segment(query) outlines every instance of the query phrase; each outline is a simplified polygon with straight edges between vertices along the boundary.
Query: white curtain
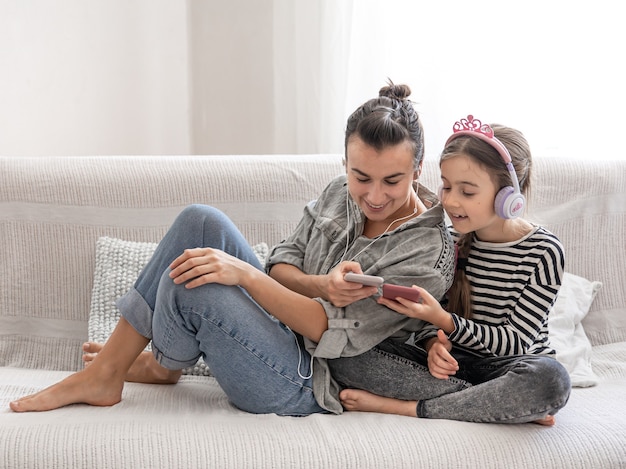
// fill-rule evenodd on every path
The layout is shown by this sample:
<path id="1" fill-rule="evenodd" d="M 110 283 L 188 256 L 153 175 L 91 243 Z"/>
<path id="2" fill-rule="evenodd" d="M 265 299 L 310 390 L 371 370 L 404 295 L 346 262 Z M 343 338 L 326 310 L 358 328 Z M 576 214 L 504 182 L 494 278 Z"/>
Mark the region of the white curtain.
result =
<path id="1" fill-rule="evenodd" d="M 413 0 L 322 0 L 315 2 L 292 2 L 288 0 L 274 0 L 275 152 L 343 152 L 343 131 L 347 115 L 364 101 L 376 95 L 387 79 L 412 86 L 412 97 L 425 123 L 427 156 L 436 158 L 455 120 L 471 113 L 487 122 L 496 122 L 516 127 L 526 134 L 536 157 L 561 156 L 574 157 L 613 156 L 617 153 L 610 137 L 619 135 L 621 111 L 626 105 L 623 53 L 626 37 L 616 5 L 609 0 L 589 2 L 556 0 L 550 1 L 504 2 L 493 0 L 474 2 L 455 0 L 440 2 Z"/>
<path id="2" fill-rule="evenodd" d="M 276 153 L 313 153 L 341 151 L 345 118 L 343 110 L 347 90 L 349 65 L 345 59 L 350 55 L 353 0 L 322 0 L 310 2 L 296 2 L 289 0 L 274 0 L 273 44 L 274 50 L 274 149 Z"/>
<path id="3" fill-rule="evenodd" d="M 526 134 L 536 156 L 626 157 L 614 142 L 621 133 L 621 110 L 626 108 L 624 53 L 626 33 L 618 3 L 611 0 L 527 0 L 523 2 L 448 0 L 188 0 L 184 2 L 68 0 L 57 6 L 41 0 L 0 0 L 0 154 L 30 155 L 125 154 L 342 153 L 345 119 L 359 104 L 375 96 L 388 79 L 409 85 L 425 126 L 427 157 L 436 158 L 455 120 L 471 113 L 485 121 L 515 126 Z"/>

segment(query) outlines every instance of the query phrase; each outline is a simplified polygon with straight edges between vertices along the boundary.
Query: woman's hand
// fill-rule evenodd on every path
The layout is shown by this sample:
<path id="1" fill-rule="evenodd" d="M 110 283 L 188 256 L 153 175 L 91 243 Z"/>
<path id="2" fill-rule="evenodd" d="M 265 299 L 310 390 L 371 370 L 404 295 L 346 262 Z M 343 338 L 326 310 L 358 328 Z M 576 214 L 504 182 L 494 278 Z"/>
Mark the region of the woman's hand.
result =
<path id="1" fill-rule="evenodd" d="M 322 296 L 337 307 L 343 307 L 365 298 L 372 296 L 378 292 L 378 288 L 344 280 L 345 273 L 352 272 L 359 274 L 363 273 L 361 267 L 357 262 L 347 261 L 339 264 L 326 275 L 320 277 L 320 287 L 326 296 Z"/>
<path id="2" fill-rule="evenodd" d="M 400 297 L 394 300 L 382 297 L 378 297 L 378 302 L 399 313 L 410 317 L 423 320 L 443 329 L 446 333 L 451 333 L 455 327 L 451 315 L 443 309 L 438 301 L 424 289 L 414 285 L 411 287 L 418 291 L 420 296 L 420 301 L 416 302 Z"/>
<path id="3" fill-rule="evenodd" d="M 171 271 L 169 275 L 176 284 L 186 283 L 185 288 L 194 288 L 209 283 L 217 283 L 225 285 L 241 285 L 244 279 L 251 269 L 257 270 L 248 263 L 217 249 L 207 248 L 197 248 L 186 250 L 169 265 Z"/>
<path id="4" fill-rule="evenodd" d="M 428 352 L 428 357 L 427 361 L 429 370 L 431 375 L 439 379 L 447 379 L 451 376 L 455 375 L 459 368 L 458 363 L 451 353 L 452 345 L 443 330 L 439 329 L 437 337 L 430 340 L 426 347 Z"/>

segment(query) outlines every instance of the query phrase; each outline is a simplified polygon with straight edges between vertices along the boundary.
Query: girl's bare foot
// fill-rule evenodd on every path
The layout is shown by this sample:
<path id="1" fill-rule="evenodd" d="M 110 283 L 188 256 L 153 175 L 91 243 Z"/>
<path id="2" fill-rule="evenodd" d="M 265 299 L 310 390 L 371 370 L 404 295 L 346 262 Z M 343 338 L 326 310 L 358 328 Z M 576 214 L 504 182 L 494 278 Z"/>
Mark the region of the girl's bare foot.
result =
<path id="1" fill-rule="evenodd" d="M 363 390 L 351 389 L 344 389 L 339 393 L 340 400 L 344 408 L 349 411 L 356 411 L 373 412 L 417 417 L 416 411 L 417 401 L 404 401 L 396 399 L 379 396 Z M 554 415 L 549 415 L 543 418 L 533 421 L 534 423 L 546 426 L 553 426 L 556 421 Z"/>
<path id="2" fill-rule="evenodd" d="M 123 379 L 118 378 L 113 370 L 109 373 L 87 369 L 76 373 L 53 385 L 33 395 L 23 397 L 9 404 L 11 409 L 15 412 L 47 411 L 72 404 L 83 403 L 98 406 L 111 406 L 120 402 L 123 388 Z"/>
<path id="3" fill-rule="evenodd" d="M 532 422 L 541 425 L 547 426 L 551 426 L 555 425 L 556 421 L 555 416 L 553 415 L 549 415 L 545 417 L 546 418 L 536 420 Z"/>
<path id="4" fill-rule="evenodd" d="M 156 360 L 151 351 L 142 351 L 131 366 L 125 378 L 126 381 L 131 382 L 154 384 L 176 384 L 182 374 L 182 370 L 171 371 L 161 366 Z M 83 344 L 83 360 L 87 368 L 103 348 L 103 344 L 92 342 L 87 342 Z"/>
<path id="5" fill-rule="evenodd" d="M 351 389 L 344 389 L 339 393 L 340 400 L 343 406 L 346 410 L 353 411 L 374 412 L 407 416 L 417 417 L 416 409 L 417 401 L 406 401 L 379 396 L 363 390 Z"/>

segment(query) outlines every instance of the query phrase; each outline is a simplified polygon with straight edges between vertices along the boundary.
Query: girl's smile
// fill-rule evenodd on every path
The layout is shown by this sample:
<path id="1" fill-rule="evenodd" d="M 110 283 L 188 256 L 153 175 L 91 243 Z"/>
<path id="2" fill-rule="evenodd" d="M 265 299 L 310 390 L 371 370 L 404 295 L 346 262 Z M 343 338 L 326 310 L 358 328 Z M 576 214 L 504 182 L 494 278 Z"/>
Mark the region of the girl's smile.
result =
<path id="1" fill-rule="evenodd" d="M 506 220 L 497 215 L 494 206 L 495 198 L 499 189 L 488 171 L 481 165 L 465 154 L 459 155 L 442 161 L 440 166 L 443 185 L 441 197 L 442 204 L 455 230 L 462 234 L 474 231 L 479 240 L 494 242 L 505 242 L 517 239 L 524 233 L 528 232 L 533 228 L 528 222 L 522 219 Z"/>
<path id="2" fill-rule="evenodd" d="M 455 230 L 461 233 L 476 232 L 480 239 L 484 239 L 484 236 L 490 237 L 489 232 L 496 226 L 501 227 L 504 221 L 497 216 L 494 207 L 494 202 L 497 189 L 489 173 L 480 165 L 467 155 L 462 154 L 441 162 L 441 172 L 443 185 L 442 190 L 442 204 L 452 223 Z"/>

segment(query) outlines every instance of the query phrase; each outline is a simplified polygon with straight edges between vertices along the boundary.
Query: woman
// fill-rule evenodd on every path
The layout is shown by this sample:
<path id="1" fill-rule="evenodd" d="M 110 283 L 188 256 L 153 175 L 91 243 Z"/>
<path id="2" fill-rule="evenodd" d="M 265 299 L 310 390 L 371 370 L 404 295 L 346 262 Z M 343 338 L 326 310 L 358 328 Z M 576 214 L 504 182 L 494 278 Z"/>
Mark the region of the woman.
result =
<path id="1" fill-rule="evenodd" d="M 343 280 L 347 272 L 375 274 L 405 285 L 416 283 L 427 286 L 435 296 L 441 297 L 452 282 L 453 247 L 443 221 L 443 211 L 435 196 L 417 183 L 423 159 L 423 132 L 417 113 L 408 99 L 409 87 L 390 84 L 376 97 L 358 108 L 349 118 L 345 138 L 345 174 L 332 181 L 317 200 L 308 205 L 295 232 L 271 251 L 265 273 L 245 239 L 226 216 L 212 207 L 194 205 L 184 210 L 172 225 L 132 289 L 117 304 L 123 316 L 105 345 L 85 344 L 87 368 L 44 390 L 9 404 L 15 412 L 46 410 L 77 402 L 108 406 L 120 401 L 124 380 L 173 383 L 179 379 L 182 369 L 195 363 L 201 355 L 233 404 L 248 412 L 305 415 L 320 412 L 342 413 L 338 386 L 329 373 L 326 359 L 361 354 L 391 335 L 404 337 L 421 328 L 424 322 L 395 313 L 372 299 L 378 289 Z M 153 355 L 141 352 L 151 340 Z"/>

